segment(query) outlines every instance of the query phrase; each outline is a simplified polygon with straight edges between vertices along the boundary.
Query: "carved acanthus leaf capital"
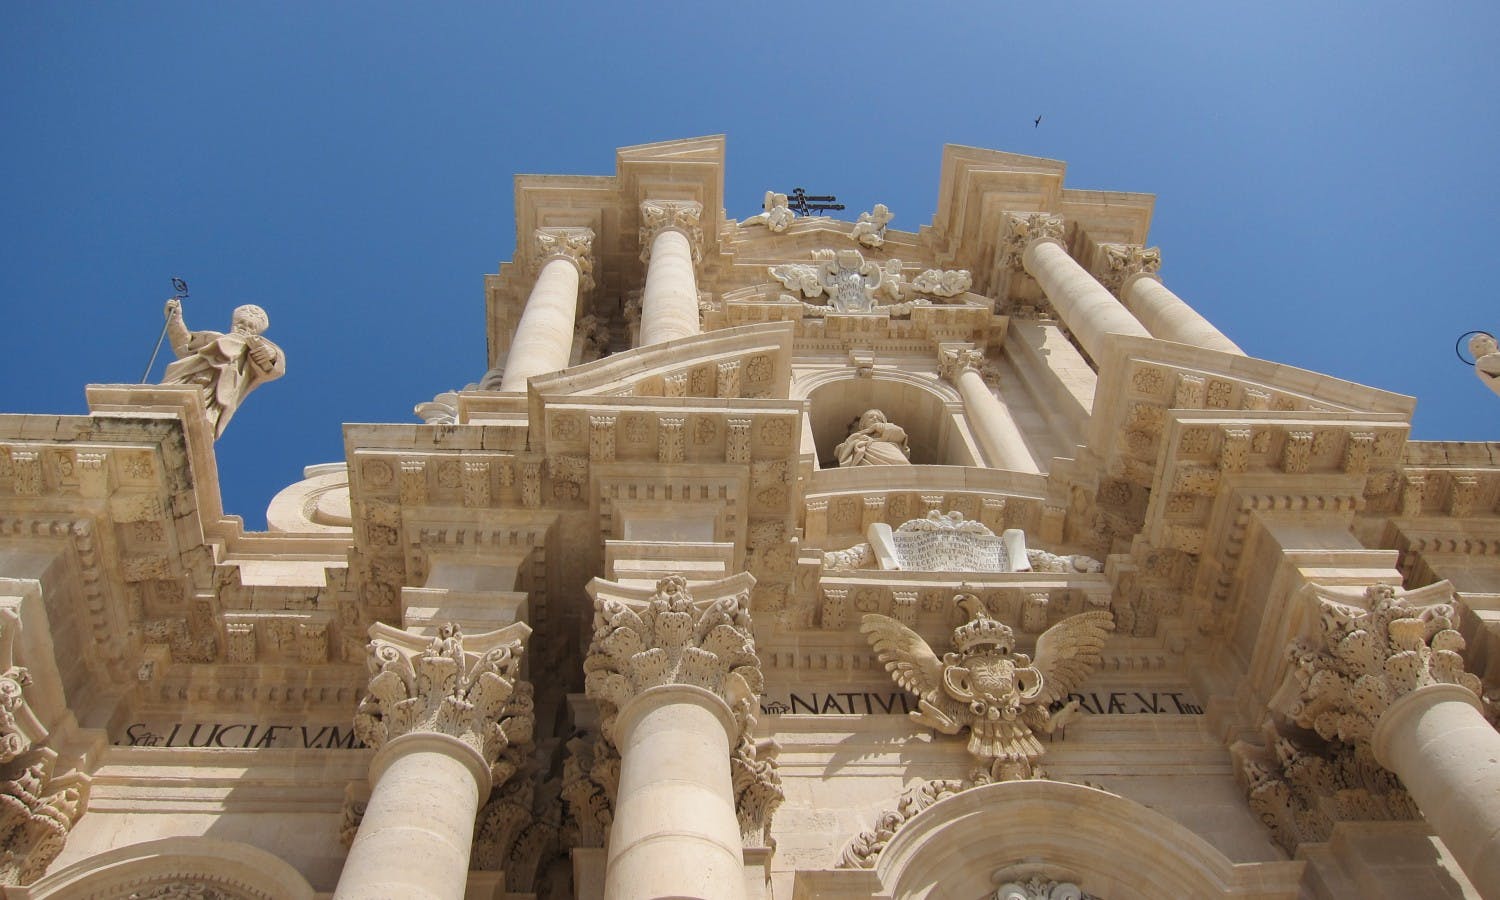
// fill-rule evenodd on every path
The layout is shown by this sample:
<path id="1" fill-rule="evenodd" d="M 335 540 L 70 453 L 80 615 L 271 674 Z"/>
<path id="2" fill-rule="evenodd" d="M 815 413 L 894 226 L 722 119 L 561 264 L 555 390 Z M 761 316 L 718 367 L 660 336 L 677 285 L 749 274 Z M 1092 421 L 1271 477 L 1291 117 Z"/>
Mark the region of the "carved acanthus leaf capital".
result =
<path id="1" fill-rule="evenodd" d="M 1040 212 L 1028 213 L 1011 213 L 1006 215 L 1005 230 L 1001 238 L 1001 263 L 1017 270 L 1022 270 L 1025 250 L 1034 243 L 1044 240 L 1050 240 L 1060 244 L 1064 244 L 1066 227 L 1062 216 Z"/>
<path id="2" fill-rule="evenodd" d="M 586 227 L 548 227 L 537 229 L 534 233 L 533 262 L 535 270 L 539 272 L 546 263 L 555 259 L 566 259 L 577 266 L 580 276 L 580 291 L 586 293 L 594 288 L 593 272 L 595 263 L 593 250 L 594 231 Z"/>
<path id="3" fill-rule="evenodd" d="M 687 238 L 692 249 L 694 264 L 701 261 L 703 234 L 701 225 L 702 204 L 695 201 L 677 200 L 644 200 L 640 206 L 641 223 L 639 233 L 642 262 L 649 262 L 653 241 L 662 231 L 670 229 L 680 232 Z"/>
<path id="4" fill-rule="evenodd" d="M 1136 275 L 1155 276 L 1161 267 L 1161 256 L 1160 249 L 1156 247 L 1147 248 L 1137 245 L 1115 244 L 1103 244 L 1102 248 L 1104 253 L 1104 270 L 1099 275 L 1101 283 L 1112 292 L 1118 293 L 1129 279 Z"/>
<path id="5" fill-rule="evenodd" d="M 442 625 L 437 637 L 429 639 L 379 623 L 372 627 L 367 660 L 371 675 L 367 695 L 361 702 L 353 723 L 360 739 L 375 749 L 398 736 L 422 731 L 452 736 L 474 748 L 491 768 L 495 786 L 503 783 L 515 769 L 506 749 L 531 743 L 535 717 L 530 684 L 519 678 L 520 666 L 530 628 L 523 623 L 466 638 L 457 624 Z"/>
<path id="6" fill-rule="evenodd" d="M 0 854 L 0 885 L 25 885 L 40 877 L 62 850 L 68 833 L 86 808 L 90 778 L 83 773 L 70 772 L 54 778 L 55 751 L 42 747 L 12 761 L 0 770 L 0 834 L 4 834 L 4 852 Z"/>
<path id="7" fill-rule="evenodd" d="M 1322 737 L 1351 743 L 1369 741 L 1381 716 L 1398 698 L 1425 686 L 1451 683 L 1480 694 L 1480 679 L 1465 670 L 1461 653 L 1466 643 L 1458 631 L 1450 584 L 1444 582 L 1404 593 L 1389 585 L 1371 585 L 1365 590 L 1363 606 L 1345 592 L 1315 584 L 1307 587 L 1308 596 L 1316 605 L 1317 633 L 1294 640 L 1289 650 L 1291 669 L 1271 706 L 1301 727 L 1315 730 Z"/>
<path id="8" fill-rule="evenodd" d="M 950 347 L 943 350 L 939 359 L 939 374 L 943 380 L 956 385 L 963 373 L 971 369 L 983 373 L 985 358 L 984 352 L 976 348 Z"/>
<path id="9" fill-rule="evenodd" d="M 652 687 L 675 684 L 699 686 L 724 699 L 743 726 L 763 687 L 763 676 L 751 629 L 748 590 L 707 601 L 694 600 L 683 577 L 674 575 L 659 580 L 655 594 L 643 604 L 605 597 L 596 598 L 593 640 L 584 663 L 586 695 L 600 703 L 606 736 L 613 740 L 612 725 L 615 715 L 638 694 Z"/>
<path id="10" fill-rule="evenodd" d="M 34 742 L 44 737 L 44 730 L 26 702 L 23 690 L 32 683 L 28 668 L 17 665 L 15 657 L 15 643 L 21 629 L 21 621 L 16 610 L 9 606 L 0 606 L 0 764 L 9 763 L 31 748 Z"/>

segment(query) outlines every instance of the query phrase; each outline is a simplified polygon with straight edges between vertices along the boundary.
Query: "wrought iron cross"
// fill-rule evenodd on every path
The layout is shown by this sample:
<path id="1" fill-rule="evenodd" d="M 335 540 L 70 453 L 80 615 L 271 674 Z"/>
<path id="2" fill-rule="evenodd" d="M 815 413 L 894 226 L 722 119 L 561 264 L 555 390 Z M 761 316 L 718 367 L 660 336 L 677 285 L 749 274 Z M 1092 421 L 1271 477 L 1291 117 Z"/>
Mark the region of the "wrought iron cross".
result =
<path id="1" fill-rule="evenodd" d="M 834 202 L 838 198 L 834 195 L 808 195 L 803 187 L 795 187 L 789 196 L 788 206 L 797 216 L 806 216 L 827 211 L 840 211 L 845 209 L 845 205 Z"/>

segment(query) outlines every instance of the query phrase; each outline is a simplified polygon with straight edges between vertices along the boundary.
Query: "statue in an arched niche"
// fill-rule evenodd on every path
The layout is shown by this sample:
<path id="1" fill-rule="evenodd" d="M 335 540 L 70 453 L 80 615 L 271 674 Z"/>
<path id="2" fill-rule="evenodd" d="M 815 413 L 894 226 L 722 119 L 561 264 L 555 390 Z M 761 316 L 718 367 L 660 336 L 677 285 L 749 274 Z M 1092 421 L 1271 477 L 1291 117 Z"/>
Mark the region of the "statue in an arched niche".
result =
<path id="1" fill-rule="evenodd" d="M 888 420 L 882 410 L 870 409 L 861 415 L 855 428 L 844 441 L 839 444 L 835 451 L 840 467 L 875 465 L 910 465 L 910 450 L 905 430 Z"/>

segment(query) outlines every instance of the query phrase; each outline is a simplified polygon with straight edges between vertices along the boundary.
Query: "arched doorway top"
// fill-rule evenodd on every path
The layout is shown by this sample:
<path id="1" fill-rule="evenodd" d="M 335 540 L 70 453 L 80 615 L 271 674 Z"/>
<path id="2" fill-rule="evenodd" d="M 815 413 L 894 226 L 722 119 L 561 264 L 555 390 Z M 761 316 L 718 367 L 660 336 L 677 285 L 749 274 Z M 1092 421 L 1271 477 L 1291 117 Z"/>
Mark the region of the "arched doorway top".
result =
<path id="1" fill-rule="evenodd" d="M 1079 881 L 1084 889 L 1107 900 L 1132 900 L 1165 897 L 1297 898 L 1303 862 L 1279 862 L 1236 865 L 1200 836 L 1170 818 L 1136 802 L 1102 790 L 1061 782 L 1039 780 L 998 783 L 972 788 L 939 801 L 907 822 L 893 837 L 875 864 L 882 887 L 894 897 L 978 899 L 995 891 L 994 875 L 1014 866 L 1043 864 Z"/>
<path id="2" fill-rule="evenodd" d="M 315 892 L 303 876 L 288 863 L 273 854 L 252 845 L 203 837 L 176 837 L 125 846 L 91 856 L 41 878 L 19 895 L 26 900 L 122 900 L 133 895 L 150 896 L 177 896 L 168 889 L 179 885 L 185 888 L 204 888 L 206 896 L 250 900 L 312 900 Z"/>

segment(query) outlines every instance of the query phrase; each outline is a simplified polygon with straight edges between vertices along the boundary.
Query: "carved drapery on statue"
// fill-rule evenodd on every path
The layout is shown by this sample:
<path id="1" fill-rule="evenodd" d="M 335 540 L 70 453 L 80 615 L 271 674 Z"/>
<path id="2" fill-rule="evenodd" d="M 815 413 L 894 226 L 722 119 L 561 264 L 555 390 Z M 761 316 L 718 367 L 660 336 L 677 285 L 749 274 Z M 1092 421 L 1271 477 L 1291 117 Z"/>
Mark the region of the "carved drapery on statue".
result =
<path id="1" fill-rule="evenodd" d="M 429 640 L 377 622 L 368 649 L 369 691 L 358 707 L 353 726 L 361 741 L 376 749 L 400 735 L 417 732 L 434 732 L 454 737 L 478 751 L 490 768 L 494 786 L 501 786 L 515 772 L 534 733 L 534 712 L 531 684 L 519 679 L 521 658 L 531 629 L 522 622 L 466 640 L 459 625 L 441 625 L 438 636 Z"/>
<path id="2" fill-rule="evenodd" d="M 172 348 L 179 359 L 167 366 L 162 384 L 189 384 L 198 386 L 215 438 L 222 436 L 229 421 L 249 393 L 262 384 L 283 377 L 286 368 L 285 355 L 279 347 L 261 335 L 270 325 L 264 309 L 254 305 L 243 305 L 233 311 L 231 332 L 189 331 L 183 321 L 180 300 L 173 298 L 166 303 L 167 330 Z"/>
<path id="3" fill-rule="evenodd" d="M 695 602 L 682 575 L 660 579 L 654 596 L 642 606 L 604 597 L 596 599 L 593 638 L 585 663 L 585 694 L 599 704 L 602 736 L 611 745 L 615 744 L 614 724 L 620 710 L 644 690 L 665 685 L 688 685 L 702 688 L 719 697 L 730 708 L 737 728 L 731 738 L 730 771 L 742 835 L 762 840 L 783 797 L 771 745 L 757 744 L 753 737 L 755 714 L 764 682 L 751 628 L 748 591 L 708 601 Z M 585 803 L 597 804 L 598 795 L 589 791 L 581 771 L 572 779 L 572 788 Z M 594 809 L 594 822 L 603 822 L 603 814 Z"/>
<path id="4" fill-rule="evenodd" d="M 907 433 L 899 425 L 889 422 L 882 410 L 872 409 L 863 413 L 849 436 L 836 447 L 835 452 L 840 467 L 849 467 L 875 465 L 910 465 Z"/>
<path id="5" fill-rule="evenodd" d="M 1038 636 L 1035 662 L 1028 654 L 1016 652 L 1013 629 L 993 618 L 977 595 L 963 593 L 954 598 L 970 619 L 952 632 L 953 651 L 939 658 L 921 636 L 893 618 L 877 614 L 865 614 L 861 628 L 897 685 L 917 695 L 919 708 L 909 714 L 912 721 L 950 736 L 969 729 L 968 751 L 980 764 L 971 778 L 979 783 L 1039 777 L 1038 761 L 1045 752 L 1037 736 L 1055 728 L 1050 706 L 1078 689 L 1098 664 L 1107 634 L 1114 629 L 1112 614 L 1104 610 L 1088 611 L 1062 620 Z"/>

